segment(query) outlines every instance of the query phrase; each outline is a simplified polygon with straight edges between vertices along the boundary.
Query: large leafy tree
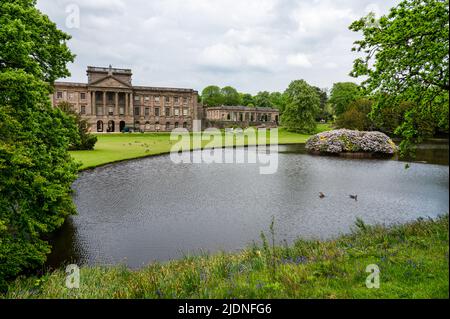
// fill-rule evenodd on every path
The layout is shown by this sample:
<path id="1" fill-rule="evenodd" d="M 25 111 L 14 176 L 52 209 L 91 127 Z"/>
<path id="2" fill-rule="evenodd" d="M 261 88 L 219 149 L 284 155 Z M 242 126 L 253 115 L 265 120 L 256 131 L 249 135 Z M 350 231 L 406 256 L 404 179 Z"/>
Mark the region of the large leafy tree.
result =
<path id="1" fill-rule="evenodd" d="M 250 105 L 254 106 L 254 100 L 252 95 L 248 93 L 240 93 L 242 104 L 244 106 L 250 106 Z"/>
<path id="2" fill-rule="evenodd" d="M 68 153 L 68 149 L 71 137 L 75 136 L 77 128 L 73 120 L 67 117 L 61 110 L 52 108 L 49 99 L 54 79 L 70 75 L 65 65 L 74 58 L 66 45 L 69 36 L 57 29 L 56 25 L 35 8 L 36 2 L 32 0 L 1 0 L 0 5 L 0 288 L 5 288 L 5 280 L 19 274 L 23 269 L 35 267 L 43 263 L 49 250 L 49 246 L 41 237 L 57 229 L 69 214 L 76 213 L 70 194 L 72 182 L 76 179 L 77 166 Z"/>
<path id="3" fill-rule="evenodd" d="M 305 81 L 303 80 L 297 80 L 292 82 L 284 93 L 286 100 L 286 107 L 281 118 L 282 124 L 285 127 L 289 130 L 301 133 L 314 133 L 316 129 L 316 117 L 320 109 L 320 99 L 316 90 Z"/>
<path id="4" fill-rule="evenodd" d="M 320 111 L 317 116 L 316 120 L 319 121 L 323 120 L 327 121 L 333 119 L 333 113 L 334 115 L 333 109 L 328 101 L 328 96 L 327 91 L 326 89 L 322 89 L 318 87 L 314 87 L 320 99 Z"/>
<path id="5" fill-rule="evenodd" d="M 254 95 L 254 103 L 256 107 L 265 107 L 272 108 L 273 106 L 270 95 L 270 92 L 264 91 L 260 92 L 259 91 L 255 97 Z"/>
<path id="6" fill-rule="evenodd" d="M 234 88 L 230 86 L 225 87 L 221 89 L 221 94 L 223 98 L 223 104 L 229 106 L 236 106 L 241 104 L 241 97 L 237 90 Z"/>
<path id="7" fill-rule="evenodd" d="M 355 77 L 363 76 L 367 79 L 362 83 L 367 92 L 377 95 L 378 99 L 374 105 L 374 113 L 379 112 L 384 107 L 389 105 L 400 107 L 403 100 L 412 103 L 412 107 L 408 109 L 397 131 L 402 134 L 405 139 L 403 145 L 405 150 L 413 143 L 419 142 L 426 134 L 417 121 L 418 117 L 424 121 L 433 121 L 437 127 L 448 131 L 449 71 L 449 0 L 405 0 L 392 9 L 389 14 L 377 19 L 371 14 L 356 21 L 349 28 L 356 32 L 362 32 L 364 38 L 355 42 L 354 50 L 364 55 L 355 60 L 351 75 Z"/>
<path id="8" fill-rule="evenodd" d="M 336 115 L 338 116 L 344 113 L 347 109 L 350 104 L 359 98 L 363 96 L 360 88 L 357 84 L 350 82 L 339 82 L 334 84 L 331 90 L 329 102 L 333 105 Z"/>
<path id="9" fill-rule="evenodd" d="M 207 87 L 202 91 L 202 102 L 205 107 L 208 107 L 219 106 L 223 105 L 224 99 L 221 89 L 217 86 L 212 85 Z"/>
<path id="10" fill-rule="evenodd" d="M 57 104 L 58 108 L 62 110 L 68 116 L 69 120 L 71 120 L 75 122 L 78 129 L 78 134 L 71 136 L 70 145 L 70 150 L 93 150 L 98 138 L 90 133 L 89 130 L 89 124 L 87 120 L 81 117 L 79 113 L 75 111 L 72 105 L 68 101 L 64 101 Z"/>

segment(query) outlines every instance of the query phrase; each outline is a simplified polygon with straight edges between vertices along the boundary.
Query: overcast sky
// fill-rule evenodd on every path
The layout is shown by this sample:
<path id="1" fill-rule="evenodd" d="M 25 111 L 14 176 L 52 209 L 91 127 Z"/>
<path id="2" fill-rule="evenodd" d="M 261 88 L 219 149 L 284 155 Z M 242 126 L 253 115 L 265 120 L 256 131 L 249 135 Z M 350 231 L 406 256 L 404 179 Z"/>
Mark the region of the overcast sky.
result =
<path id="1" fill-rule="evenodd" d="M 335 81 L 356 81 L 348 76 L 356 54 L 351 52 L 352 43 L 361 36 L 348 30 L 350 23 L 373 10 L 377 15 L 384 14 L 399 1 L 374 0 L 148 0 L 38 0 L 38 7 L 52 19 L 63 30 L 71 34 L 73 38 L 68 45 L 77 56 L 75 63 L 70 65 L 72 76 L 68 81 L 86 82 L 86 65 L 128 68 L 133 70 L 133 85 L 194 88 L 200 91 L 206 86 L 212 84 L 223 86 L 232 85 L 242 92 L 256 93 L 260 91 L 284 91 L 292 80 L 303 79 L 314 85 L 329 89 Z M 73 14 L 78 8 L 80 12 L 79 28 Z"/>

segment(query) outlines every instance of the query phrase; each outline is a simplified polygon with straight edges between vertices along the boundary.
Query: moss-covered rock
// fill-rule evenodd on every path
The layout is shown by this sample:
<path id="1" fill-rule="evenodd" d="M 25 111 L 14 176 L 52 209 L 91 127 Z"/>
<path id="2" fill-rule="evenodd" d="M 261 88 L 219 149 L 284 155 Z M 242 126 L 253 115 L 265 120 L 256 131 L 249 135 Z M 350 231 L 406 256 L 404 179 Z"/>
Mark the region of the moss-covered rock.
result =
<path id="1" fill-rule="evenodd" d="M 309 152 L 323 154 L 359 153 L 380 154 L 392 155 L 397 152 L 398 148 L 395 144 L 386 134 L 379 132 L 370 132 L 341 129 L 342 130 L 337 130 L 325 132 L 313 136 L 306 142 L 306 148 Z"/>

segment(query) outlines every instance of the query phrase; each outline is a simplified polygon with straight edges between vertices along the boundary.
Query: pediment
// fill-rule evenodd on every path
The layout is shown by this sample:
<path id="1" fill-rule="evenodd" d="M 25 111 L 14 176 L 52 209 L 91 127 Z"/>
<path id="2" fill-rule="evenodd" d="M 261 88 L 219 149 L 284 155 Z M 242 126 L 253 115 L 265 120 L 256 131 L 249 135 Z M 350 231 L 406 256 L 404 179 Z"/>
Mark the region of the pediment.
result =
<path id="1" fill-rule="evenodd" d="M 118 79 L 113 76 L 110 75 L 98 80 L 90 84 L 90 86 L 105 87 L 110 88 L 108 87 L 115 88 L 131 88 L 131 86 L 124 82 Z"/>

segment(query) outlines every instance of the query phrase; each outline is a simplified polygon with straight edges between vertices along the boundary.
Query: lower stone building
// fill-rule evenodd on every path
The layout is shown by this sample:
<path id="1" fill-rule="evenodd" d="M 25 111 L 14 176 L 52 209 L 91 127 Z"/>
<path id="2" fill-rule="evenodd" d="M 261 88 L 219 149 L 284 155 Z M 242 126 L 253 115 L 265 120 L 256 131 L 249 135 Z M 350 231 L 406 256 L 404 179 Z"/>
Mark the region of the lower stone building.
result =
<path id="1" fill-rule="evenodd" d="M 75 111 L 88 121 L 92 132 L 96 132 L 149 131 L 170 131 L 175 128 L 182 127 L 193 130 L 193 120 L 202 119 L 202 109 L 198 104 L 198 92 L 192 89 L 132 86 L 132 71 L 128 69 L 93 67 L 89 66 L 87 69 L 88 83 L 56 82 L 51 99 L 54 107 L 64 101 L 72 104 Z"/>
<path id="2" fill-rule="evenodd" d="M 235 126 L 243 127 L 243 128 L 251 126 L 263 126 L 269 128 L 278 126 L 279 120 L 279 110 L 270 108 L 256 107 L 232 106 L 221 106 L 219 107 L 209 107 L 204 109 L 206 126 L 209 127 L 214 127 L 223 128 Z"/>

